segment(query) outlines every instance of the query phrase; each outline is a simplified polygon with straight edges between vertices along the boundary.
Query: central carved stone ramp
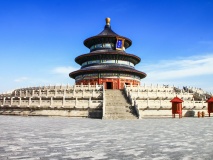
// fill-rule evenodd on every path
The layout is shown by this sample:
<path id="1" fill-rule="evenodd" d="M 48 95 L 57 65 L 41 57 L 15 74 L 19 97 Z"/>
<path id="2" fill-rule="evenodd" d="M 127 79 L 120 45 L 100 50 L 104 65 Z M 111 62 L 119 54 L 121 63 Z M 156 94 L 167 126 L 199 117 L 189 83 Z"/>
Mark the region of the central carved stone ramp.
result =
<path id="1" fill-rule="evenodd" d="M 105 117 L 104 115 L 103 119 L 137 119 L 137 117 L 133 106 L 129 103 L 127 98 L 123 90 L 105 90 Z"/>

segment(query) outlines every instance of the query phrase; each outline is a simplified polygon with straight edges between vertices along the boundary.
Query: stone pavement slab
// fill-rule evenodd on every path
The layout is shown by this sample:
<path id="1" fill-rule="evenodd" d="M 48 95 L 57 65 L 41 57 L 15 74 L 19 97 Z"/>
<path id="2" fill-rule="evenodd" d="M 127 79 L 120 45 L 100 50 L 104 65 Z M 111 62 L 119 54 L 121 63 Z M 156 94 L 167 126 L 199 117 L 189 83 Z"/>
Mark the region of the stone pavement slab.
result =
<path id="1" fill-rule="evenodd" d="M 212 159 L 213 155 L 213 118 L 201 118 L 163 119 L 120 120 L 111 120 L 89 119 L 58 117 L 31 117 L 9 116 L 0 116 L 0 160 L 26 159 L 27 160 L 41 160 L 80 159 L 94 160 L 99 159 L 152 159 L 159 160 L 176 159 Z"/>

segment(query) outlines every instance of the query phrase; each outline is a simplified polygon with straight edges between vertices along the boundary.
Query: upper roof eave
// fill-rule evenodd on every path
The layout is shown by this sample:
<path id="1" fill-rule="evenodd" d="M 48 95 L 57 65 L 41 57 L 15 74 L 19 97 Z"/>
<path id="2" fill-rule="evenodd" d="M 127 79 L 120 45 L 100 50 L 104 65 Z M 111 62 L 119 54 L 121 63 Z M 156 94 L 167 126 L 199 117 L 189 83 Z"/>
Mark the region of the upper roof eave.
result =
<path id="1" fill-rule="evenodd" d="M 102 38 L 116 38 L 114 39 L 119 38 L 125 39 L 125 42 L 128 43 L 128 47 L 127 48 L 131 46 L 132 45 L 132 41 L 130 39 L 123 36 L 117 35 L 118 34 L 114 35 L 98 35 L 90 37 L 84 40 L 84 42 L 83 42 L 86 47 L 90 48 L 91 47 L 93 43 L 91 43 L 91 41 Z"/>
<path id="2" fill-rule="evenodd" d="M 120 72 L 127 73 L 136 74 L 138 76 L 142 79 L 146 77 L 147 75 L 146 73 L 133 69 L 129 69 L 119 68 L 115 67 L 117 68 L 103 69 L 105 68 L 95 69 L 80 69 L 76 71 L 69 73 L 69 75 L 70 77 L 75 79 L 76 76 L 83 74 L 90 73 L 95 73 L 93 72 L 97 73 L 112 72 L 122 73 Z"/>
<path id="3" fill-rule="evenodd" d="M 135 65 L 139 63 L 141 60 L 141 58 L 135 55 L 127 53 L 120 51 L 110 51 L 106 52 L 98 52 L 92 53 L 92 52 L 81 55 L 75 58 L 75 62 L 81 65 L 83 63 L 87 60 L 88 60 L 89 57 L 99 56 L 106 55 L 116 55 L 130 57 L 134 59 L 135 63 L 134 63 Z"/>

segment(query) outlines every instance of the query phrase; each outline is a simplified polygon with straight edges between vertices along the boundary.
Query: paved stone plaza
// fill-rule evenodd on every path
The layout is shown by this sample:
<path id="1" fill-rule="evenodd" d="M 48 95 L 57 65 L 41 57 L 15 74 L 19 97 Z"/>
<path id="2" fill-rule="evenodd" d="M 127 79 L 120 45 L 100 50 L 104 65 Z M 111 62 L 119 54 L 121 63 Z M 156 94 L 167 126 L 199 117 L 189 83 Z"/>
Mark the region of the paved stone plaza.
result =
<path id="1" fill-rule="evenodd" d="M 125 120 L 111 120 L 67 118 L 61 117 L 31 117 L 9 116 L 0 116 L 0 160 L 13 159 L 20 159 L 35 160 L 40 159 L 44 160 L 73 159 L 131 159 L 154 159 L 158 160 L 175 159 L 212 159 L 213 155 L 213 118 L 206 118 L 160 119 Z"/>

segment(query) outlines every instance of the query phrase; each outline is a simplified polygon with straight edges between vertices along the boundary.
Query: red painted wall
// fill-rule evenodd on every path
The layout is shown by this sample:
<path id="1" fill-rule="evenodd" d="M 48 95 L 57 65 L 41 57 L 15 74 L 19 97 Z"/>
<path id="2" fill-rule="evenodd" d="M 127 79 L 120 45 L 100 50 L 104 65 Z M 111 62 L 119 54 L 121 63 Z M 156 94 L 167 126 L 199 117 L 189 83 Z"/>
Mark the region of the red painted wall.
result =
<path id="1" fill-rule="evenodd" d="M 136 80 L 127 79 L 121 78 L 99 78 L 97 79 L 91 79 L 81 80 L 76 82 L 76 85 L 81 85 L 79 84 L 88 85 L 90 82 L 90 85 L 95 85 L 96 83 L 100 85 L 102 85 L 102 83 L 105 87 L 106 90 L 107 88 L 107 82 L 112 82 L 112 89 L 123 89 L 124 87 L 124 85 L 125 83 L 129 85 L 131 84 L 133 85 L 137 85 L 139 84 L 140 86 L 140 82 Z"/>

